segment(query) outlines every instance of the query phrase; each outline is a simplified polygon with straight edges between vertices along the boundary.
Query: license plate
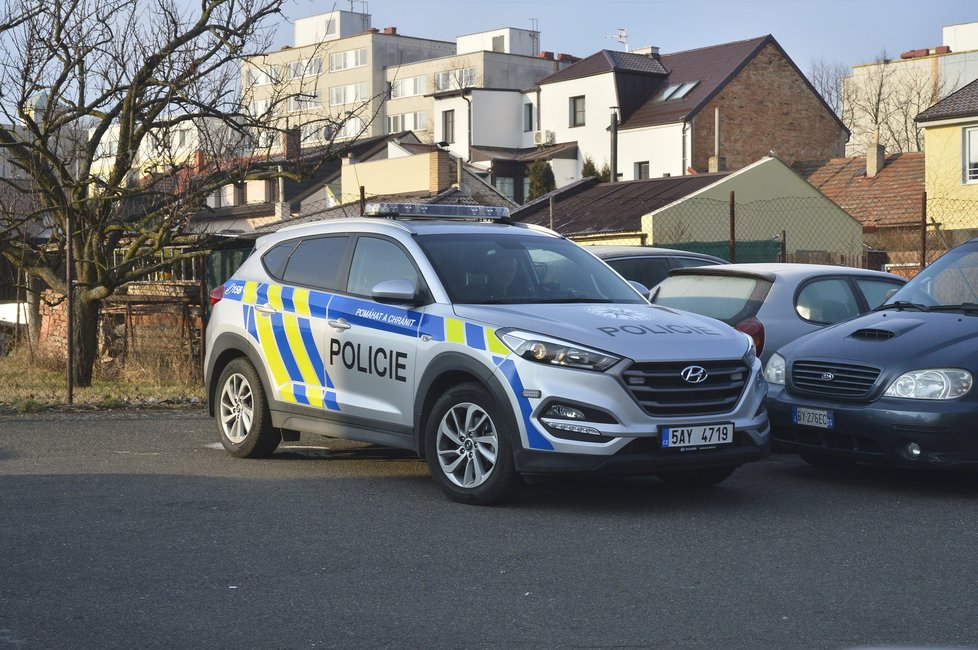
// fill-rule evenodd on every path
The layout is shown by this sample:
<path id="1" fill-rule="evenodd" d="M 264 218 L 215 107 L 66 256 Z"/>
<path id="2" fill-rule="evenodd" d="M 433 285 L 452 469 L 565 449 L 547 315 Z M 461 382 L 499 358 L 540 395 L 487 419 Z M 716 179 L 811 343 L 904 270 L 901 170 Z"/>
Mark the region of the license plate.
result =
<path id="1" fill-rule="evenodd" d="M 709 446 L 732 443 L 734 428 L 733 423 L 721 423 L 719 424 L 680 427 L 666 427 L 662 428 L 661 448 L 683 448 Z"/>
<path id="2" fill-rule="evenodd" d="M 792 423 L 808 426 L 827 429 L 834 429 L 834 415 L 832 410 L 815 409 L 800 407 L 792 407 Z"/>

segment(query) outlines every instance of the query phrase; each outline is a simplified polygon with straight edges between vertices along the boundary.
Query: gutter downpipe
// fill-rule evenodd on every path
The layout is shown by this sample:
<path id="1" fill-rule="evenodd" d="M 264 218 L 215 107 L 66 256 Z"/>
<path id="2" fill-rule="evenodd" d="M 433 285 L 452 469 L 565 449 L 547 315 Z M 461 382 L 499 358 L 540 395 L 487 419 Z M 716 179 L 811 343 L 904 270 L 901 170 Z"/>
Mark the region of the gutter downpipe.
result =
<path id="1" fill-rule="evenodd" d="M 687 175 L 687 170 L 689 166 L 687 162 L 687 154 L 686 137 L 688 124 L 686 120 L 683 119 L 681 132 L 682 166 L 681 175 Z"/>

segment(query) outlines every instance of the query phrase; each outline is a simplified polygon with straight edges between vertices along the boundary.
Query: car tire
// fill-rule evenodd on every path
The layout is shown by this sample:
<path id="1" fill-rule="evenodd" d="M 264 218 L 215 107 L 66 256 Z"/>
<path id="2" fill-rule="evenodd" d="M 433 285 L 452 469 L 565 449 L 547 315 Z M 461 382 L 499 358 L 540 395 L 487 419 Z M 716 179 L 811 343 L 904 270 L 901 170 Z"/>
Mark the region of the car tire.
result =
<path id="1" fill-rule="evenodd" d="M 231 455 L 242 458 L 258 458 L 270 456 L 281 442 L 281 434 L 272 425 L 267 399 L 261 380 L 253 365 L 246 358 L 238 358 L 231 361 L 220 375 L 215 393 L 217 401 L 215 407 L 217 427 L 222 445 Z"/>
<path id="2" fill-rule="evenodd" d="M 798 452 L 799 457 L 808 464 L 818 468 L 827 469 L 838 469 L 848 467 L 854 464 L 852 461 L 833 457 L 815 452 Z"/>
<path id="3" fill-rule="evenodd" d="M 736 466 L 724 466 L 704 469 L 680 470 L 672 472 L 661 472 L 656 475 L 667 485 L 681 487 L 707 487 L 715 485 L 729 478 L 737 468 Z"/>
<path id="4" fill-rule="evenodd" d="M 511 420 L 484 386 L 474 382 L 459 385 L 449 390 L 436 401 L 426 422 L 425 433 L 426 460 L 431 474 L 448 498 L 456 502 L 478 505 L 500 503 L 513 496 L 522 483 L 521 477 L 515 470 L 512 445 L 514 438 Z"/>

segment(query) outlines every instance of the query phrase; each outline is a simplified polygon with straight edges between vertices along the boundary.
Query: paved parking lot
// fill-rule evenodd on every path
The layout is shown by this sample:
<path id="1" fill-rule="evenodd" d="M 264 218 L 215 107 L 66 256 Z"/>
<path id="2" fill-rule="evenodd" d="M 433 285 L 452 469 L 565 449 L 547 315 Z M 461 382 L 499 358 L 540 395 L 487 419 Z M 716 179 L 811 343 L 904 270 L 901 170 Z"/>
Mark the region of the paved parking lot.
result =
<path id="1" fill-rule="evenodd" d="M 869 469 L 825 473 L 782 454 L 746 467 L 718 487 L 698 491 L 666 487 L 654 479 L 565 480 L 534 484 L 512 505 L 488 509 L 449 503 L 429 478 L 424 463 L 402 452 L 317 438 L 304 439 L 268 460 L 237 460 L 216 447 L 211 423 L 201 411 L 49 414 L 0 418 L 0 648 L 103 647 L 232 647 L 259 648 L 371 647 L 544 647 L 833 648 L 928 645 L 978 647 L 978 597 L 974 569 L 978 555 L 978 480 L 971 476 L 924 475 Z"/>

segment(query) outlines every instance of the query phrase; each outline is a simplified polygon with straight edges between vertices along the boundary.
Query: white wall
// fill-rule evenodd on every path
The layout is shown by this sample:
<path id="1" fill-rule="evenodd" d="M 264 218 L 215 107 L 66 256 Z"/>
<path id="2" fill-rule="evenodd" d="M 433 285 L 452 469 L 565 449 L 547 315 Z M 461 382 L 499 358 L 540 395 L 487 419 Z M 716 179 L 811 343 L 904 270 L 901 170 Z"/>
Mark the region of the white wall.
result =
<path id="1" fill-rule="evenodd" d="M 456 40 L 458 54 L 481 51 L 493 51 L 492 42 L 494 37 L 504 36 L 504 43 L 503 52 L 531 56 L 535 56 L 539 50 L 540 32 L 513 28 L 502 28 L 469 35 L 459 36 Z"/>
<path id="2" fill-rule="evenodd" d="M 973 22 L 958 25 L 946 26 L 943 29 L 943 44 L 949 46 L 952 53 L 974 50 L 978 50 L 978 22 Z"/>
<path id="3" fill-rule="evenodd" d="M 650 171 L 649 178 L 657 178 L 667 174 L 674 176 L 682 175 L 684 170 L 683 161 L 683 129 L 681 124 L 668 124 L 660 126 L 619 131 L 618 160 L 618 169 L 622 180 L 635 180 L 635 164 L 642 161 L 649 161 Z M 687 157 L 689 144 L 687 141 L 686 148 Z M 600 167 L 600 163 L 595 159 L 596 164 Z"/>
<path id="4" fill-rule="evenodd" d="M 455 110 L 455 141 L 449 145 L 448 149 L 452 154 L 465 160 L 470 157 L 469 144 L 469 107 L 467 101 L 458 95 L 453 97 L 438 98 L 434 100 L 434 106 L 432 118 L 433 138 L 434 142 L 444 141 L 442 117 L 442 112 L 448 110 Z"/>
<path id="5" fill-rule="evenodd" d="M 518 92 L 473 90 L 471 94 L 473 105 L 473 124 L 472 145 L 477 146 L 492 146 L 512 148 L 520 148 L 523 134 L 522 117 L 523 94 Z"/>
<path id="6" fill-rule="evenodd" d="M 582 162 L 585 155 L 590 155 L 599 169 L 604 163 L 610 163 L 610 136 L 608 130 L 611 113 L 610 107 L 618 104 L 613 74 L 607 73 L 568 81 L 542 85 L 540 94 L 539 129 L 554 131 L 556 143 L 577 141 Z M 569 99 L 576 96 L 585 96 L 585 125 L 580 127 L 569 127 Z M 567 182 L 558 179 L 558 186 Z M 579 179 L 580 163 L 577 170 Z"/>
<path id="7" fill-rule="evenodd" d="M 309 17 L 297 19 L 294 24 L 294 33 L 295 47 L 315 44 L 365 32 L 371 27 L 371 15 L 344 11 L 334 11 Z"/>

